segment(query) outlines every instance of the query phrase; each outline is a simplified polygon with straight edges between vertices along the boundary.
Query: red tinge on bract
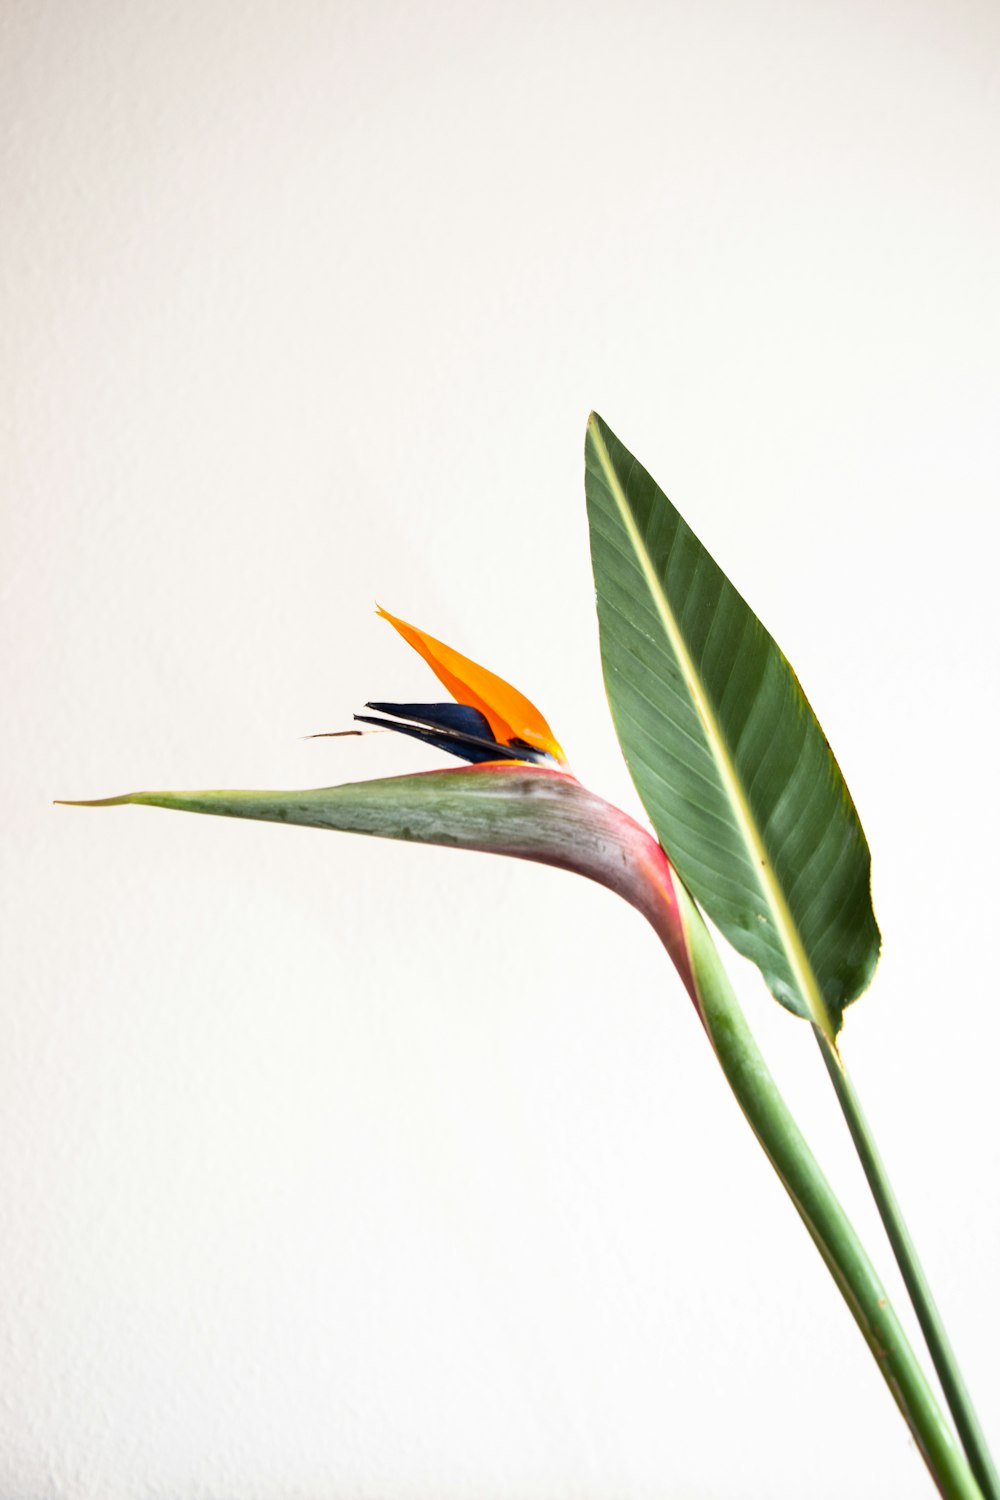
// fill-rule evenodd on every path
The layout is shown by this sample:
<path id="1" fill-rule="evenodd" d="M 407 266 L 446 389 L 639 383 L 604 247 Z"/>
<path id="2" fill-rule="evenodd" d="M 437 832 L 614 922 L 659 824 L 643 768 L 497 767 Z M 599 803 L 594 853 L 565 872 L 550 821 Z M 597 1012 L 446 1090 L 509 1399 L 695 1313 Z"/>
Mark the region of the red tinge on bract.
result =
<path id="1" fill-rule="evenodd" d="M 543 715 L 529 700 L 504 680 L 418 628 L 392 615 L 378 605 L 376 613 L 390 622 L 403 638 L 421 655 L 456 701 L 477 709 L 484 714 L 499 743 L 506 744 L 518 740 L 550 755 L 560 764 L 566 764 L 565 755 Z"/>

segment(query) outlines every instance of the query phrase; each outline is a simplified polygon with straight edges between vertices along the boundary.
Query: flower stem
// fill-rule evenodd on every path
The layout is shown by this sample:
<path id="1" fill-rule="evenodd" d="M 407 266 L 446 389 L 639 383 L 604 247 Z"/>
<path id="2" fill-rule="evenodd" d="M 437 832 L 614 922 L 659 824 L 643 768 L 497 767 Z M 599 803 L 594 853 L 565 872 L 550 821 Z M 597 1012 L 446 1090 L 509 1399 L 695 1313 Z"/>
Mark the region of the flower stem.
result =
<path id="1" fill-rule="evenodd" d="M 971 1467 L 986 1500 L 1000 1500 L 1000 1479 L 926 1278 L 853 1085 L 836 1048 L 817 1032 L 818 1043 L 908 1292 Z"/>
<path id="2" fill-rule="evenodd" d="M 704 921 L 684 887 L 677 880 L 675 889 L 690 960 L 688 987 L 729 1085 L 848 1305 L 943 1497 L 949 1500 L 983 1500 L 983 1494 L 919 1364 L 870 1260 L 783 1100 L 752 1035 Z"/>

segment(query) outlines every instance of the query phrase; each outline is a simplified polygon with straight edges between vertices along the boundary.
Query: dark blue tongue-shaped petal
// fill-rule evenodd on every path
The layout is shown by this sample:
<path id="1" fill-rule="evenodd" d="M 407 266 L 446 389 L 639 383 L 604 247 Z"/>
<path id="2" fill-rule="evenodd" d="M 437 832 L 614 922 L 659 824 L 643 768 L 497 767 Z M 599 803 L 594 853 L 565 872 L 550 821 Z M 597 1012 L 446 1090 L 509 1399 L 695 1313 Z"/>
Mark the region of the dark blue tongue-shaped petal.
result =
<path id="1" fill-rule="evenodd" d="M 495 743 L 495 737 L 484 714 L 479 710 L 464 704 L 450 702 L 433 704 L 370 702 L 365 706 L 378 712 L 409 720 L 429 728 L 439 728 Z"/>
<path id="2" fill-rule="evenodd" d="M 357 721 L 395 730 L 406 734 L 473 764 L 502 759 L 531 760 L 544 758 L 525 746 L 512 749 L 498 743 L 484 714 L 476 708 L 456 703 L 428 704 L 397 704 L 371 701 L 367 707 L 409 722 L 392 723 L 388 720 L 356 715 Z"/>

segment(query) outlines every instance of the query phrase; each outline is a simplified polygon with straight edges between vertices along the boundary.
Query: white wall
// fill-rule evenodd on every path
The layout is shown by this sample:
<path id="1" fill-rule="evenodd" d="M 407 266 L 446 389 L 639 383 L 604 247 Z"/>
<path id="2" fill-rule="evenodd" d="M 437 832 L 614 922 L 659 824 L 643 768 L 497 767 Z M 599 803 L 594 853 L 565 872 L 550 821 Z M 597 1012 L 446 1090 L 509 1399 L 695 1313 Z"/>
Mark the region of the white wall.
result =
<path id="1" fill-rule="evenodd" d="M 6 1500 L 293 1500 L 665 1500 L 929 1496 L 932 1486 L 829 1278 L 731 1102 L 671 970 L 634 913 L 581 880 L 500 860 L 133 809 L 93 814 L 49 802 L 146 786 L 314 785 L 430 766 L 439 758 L 400 739 L 302 742 L 300 734 L 344 725 L 368 696 L 419 697 L 430 674 L 371 612 L 375 598 L 494 667 L 540 703 L 587 784 L 634 809 L 602 694 L 582 492 L 583 422 L 595 405 L 677 501 L 790 654 L 838 753 L 871 839 L 885 955 L 873 989 L 851 1015 L 844 1043 L 986 1422 L 1000 1442 L 997 1081 L 996 525 L 998 372 L 997 7 L 983 3 L 751 4 L 185 3 L 7 0 L 2 18 L 4 288 L 3 792 L 5 933 L 0 1066 L 0 1491 Z M 755 1029 L 887 1276 L 890 1269 L 811 1040 L 733 965 Z"/>

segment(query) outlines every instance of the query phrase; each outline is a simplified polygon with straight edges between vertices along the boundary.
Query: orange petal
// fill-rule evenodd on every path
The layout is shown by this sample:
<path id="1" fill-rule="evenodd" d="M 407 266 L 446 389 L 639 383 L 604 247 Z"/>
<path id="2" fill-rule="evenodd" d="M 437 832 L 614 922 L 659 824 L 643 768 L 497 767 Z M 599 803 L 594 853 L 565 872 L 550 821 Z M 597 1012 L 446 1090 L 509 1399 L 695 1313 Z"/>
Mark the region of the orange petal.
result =
<path id="1" fill-rule="evenodd" d="M 405 640 L 421 655 L 456 701 L 477 708 L 485 715 L 498 742 L 506 744 L 517 738 L 535 748 L 550 753 L 559 763 L 565 763 L 565 756 L 545 719 L 533 704 L 508 683 L 433 637 L 377 606 L 378 614 L 389 621 Z"/>

